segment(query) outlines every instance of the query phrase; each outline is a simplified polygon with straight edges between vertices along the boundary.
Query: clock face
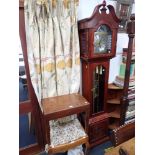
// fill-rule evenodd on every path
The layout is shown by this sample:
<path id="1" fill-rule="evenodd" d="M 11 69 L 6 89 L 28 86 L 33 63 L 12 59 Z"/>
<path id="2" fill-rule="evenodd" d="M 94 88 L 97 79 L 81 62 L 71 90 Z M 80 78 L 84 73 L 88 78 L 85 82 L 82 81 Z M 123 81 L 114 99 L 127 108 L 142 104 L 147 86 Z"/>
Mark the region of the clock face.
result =
<path id="1" fill-rule="evenodd" d="M 109 27 L 105 25 L 101 25 L 98 29 L 94 34 L 94 53 L 97 54 L 110 53 L 111 51 L 112 34 L 112 33 Z"/>

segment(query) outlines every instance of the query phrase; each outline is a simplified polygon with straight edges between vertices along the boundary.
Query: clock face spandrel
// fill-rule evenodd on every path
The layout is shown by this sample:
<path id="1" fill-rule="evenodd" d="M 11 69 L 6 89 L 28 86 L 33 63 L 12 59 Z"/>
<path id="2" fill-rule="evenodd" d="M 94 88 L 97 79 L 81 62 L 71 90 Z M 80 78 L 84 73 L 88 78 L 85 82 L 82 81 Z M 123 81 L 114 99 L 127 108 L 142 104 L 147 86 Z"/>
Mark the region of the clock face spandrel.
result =
<path id="1" fill-rule="evenodd" d="M 97 54 L 103 54 L 110 53 L 111 51 L 112 35 L 112 33 L 109 27 L 105 25 L 101 25 L 98 29 L 94 34 L 94 53 Z"/>

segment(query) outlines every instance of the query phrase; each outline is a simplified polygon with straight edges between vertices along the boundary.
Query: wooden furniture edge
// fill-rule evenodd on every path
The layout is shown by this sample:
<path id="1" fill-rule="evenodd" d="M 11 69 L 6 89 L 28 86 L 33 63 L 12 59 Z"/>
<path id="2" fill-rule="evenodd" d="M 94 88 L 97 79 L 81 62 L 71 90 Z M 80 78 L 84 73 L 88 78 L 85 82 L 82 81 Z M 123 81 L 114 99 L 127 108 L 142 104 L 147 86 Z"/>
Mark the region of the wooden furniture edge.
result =
<path id="1" fill-rule="evenodd" d="M 36 143 L 34 144 L 32 144 L 26 147 L 19 149 L 19 154 L 22 155 L 33 155 L 37 154 L 42 151 L 44 150 Z"/>
<path id="2" fill-rule="evenodd" d="M 70 143 L 58 145 L 57 147 L 53 147 L 52 149 L 51 145 L 48 149 L 48 153 L 52 153 L 63 152 L 67 151 L 67 150 L 75 147 L 88 142 L 88 136 L 84 136 L 86 137 L 82 137 L 77 140 Z M 70 145 L 69 147 L 67 146 Z"/>

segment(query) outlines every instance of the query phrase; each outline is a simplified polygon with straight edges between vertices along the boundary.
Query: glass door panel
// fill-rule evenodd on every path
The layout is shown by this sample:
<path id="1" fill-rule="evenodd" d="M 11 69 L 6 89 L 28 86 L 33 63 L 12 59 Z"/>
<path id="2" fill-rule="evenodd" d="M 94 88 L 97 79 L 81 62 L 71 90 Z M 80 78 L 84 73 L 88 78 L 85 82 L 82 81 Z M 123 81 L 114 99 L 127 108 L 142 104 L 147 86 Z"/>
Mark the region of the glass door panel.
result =
<path id="1" fill-rule="evenodd" d="M 97 113 L 103 111 L 104 109 L 104 89 L 105 73 L 105 69 L 102 65 L 98 65 L 93 72 L 93 87 L 92 91 L 93 99 L 93 113 Z"/>

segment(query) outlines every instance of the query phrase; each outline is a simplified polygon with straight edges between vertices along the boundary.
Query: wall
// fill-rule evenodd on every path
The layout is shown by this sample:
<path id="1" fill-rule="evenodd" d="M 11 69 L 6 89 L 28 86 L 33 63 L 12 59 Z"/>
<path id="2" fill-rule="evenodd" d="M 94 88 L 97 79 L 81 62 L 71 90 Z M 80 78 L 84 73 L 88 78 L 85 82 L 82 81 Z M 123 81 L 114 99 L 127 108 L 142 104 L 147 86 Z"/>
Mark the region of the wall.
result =
<path id="1" fill-rule="evenodd" d="M 123 48 L 127 48 L 128 46 L 128 35 L 125 33 L 118 33 L 117 42 L 116 57 L 110 60 L 110 68 L 109 79 L 109 83 L 113 82 L 115 78 L 116 74 L 117 76 L 119 72 L 119 68 L 121 61 L 121 57 L 122 59 L 121 55 L 122 51 Z M 104 1 L 102 0 L 79 0 L 78 16 L 78 20 L 85 18 L 86 18 L 90 17 L 96 5 L 100 4 Z M 117 1 L 110 0 L 106 0 L 108 6 L 109 4 L 112 5 L 113 5 L 116 10 L 116 5 Z M 133 5 L 132 13 L 136 12 L 135 11 L 135 6 Z"/>

